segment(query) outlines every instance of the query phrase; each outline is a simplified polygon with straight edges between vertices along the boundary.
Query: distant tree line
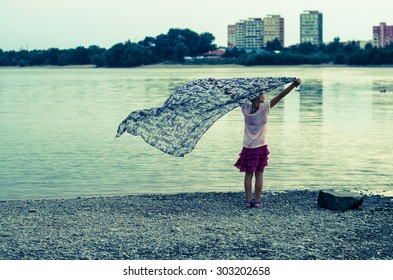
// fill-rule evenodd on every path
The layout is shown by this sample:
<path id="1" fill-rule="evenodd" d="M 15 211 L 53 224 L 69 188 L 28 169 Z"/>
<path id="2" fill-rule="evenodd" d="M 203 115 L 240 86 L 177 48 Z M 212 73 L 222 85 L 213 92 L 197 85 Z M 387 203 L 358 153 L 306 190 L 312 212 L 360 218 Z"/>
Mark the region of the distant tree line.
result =
<path id="1" fill-rule="evenodd" d="M 226 51 L 224 57 L 231 58 L 236 58 L 235 63 L 243 65 L 289 65 L 312 64 L 320 64 L 329 63 L 339 65 L 357 65 L 361 66 L 368 65 L 372 65 L 393 64 L 393 44 L 385 48 L 380 48 L 374 47 L 370 44 L 367 44 L 364 49 L 360 48 L 359 44 L 355 42 L 345 43 L 340 42 L 340 38 L 335 38 L 333 42 L 326 44 L 314 45 L 310 43 L 303 43 L 285 48 L 283 48 L 277 39 L 268 43 L 265 49 L 260 52 L 254 52 L 248 53 L 234 49 Z"/>
<path id="2" fill-rule="evenodd" d="M 147 37 L 142 41 L 135 43 L 129 41 L 116 44 L 108 49 L 97 46 L 84 47 L 62 50 L 55 48 L 40 50 L 0 51 L 0 66 L 34 66 L 57 65 L 61 66 L 70 65 L 84 65 L 91 64 L 100 67 L 130 67 L 167 62 L 168 63 L 184 63 L 187 56 L 194 57 L 218 48 L 214 43 L 215 37 L 210 33 L 199 34 L 189 29 L 170 29 L 168 33 L 159 35 L 155 37 Z M 310 43 L 303 43 L 285 48 L 281 46 L 280 41 L 276 39 L 268 43 L 264 49 L 257 52 L 248 52 L 236 49 L 227 49 L 221 60 L 195 60 L 190 63 L 202 64 L 206 63 L 217 64 L 223 64 L 230 63 L 250 66 L 255 65 L 290 65 L 313 64 L 360 65 L 372 65 L 393 64 L 393 44 L 385 48 L 377 48 L 368 43 L 363 50 L 357 42 L 343 43 L 336 37 L 333 42 L 326 44 L 314 45 Z"/>
<path id="3" fill-rule="evenodd" d="M 71 65 L 83 65 L 92 64 L 101 67 L 131 67 L 143 65 L 159 63 L 169 61 L 183 63 L 185 56 L 196 56 L 209 51 L 217 49 L 213 42 L 216 38 L 210 33 L 205 33 L 199 34 L 189 29 L 170 29 L 168 33 L 159 35 L 156 37 L 147 37 L 142 41 L 135 43 L 128 41 L 124 43 L 118 43 L 108 49 L 102 48 L 98 46 L 82 47 L 78 47 L 74 49 L 68 49 L 62 50 L 55 48 L 51 48 L 47 50 L 36 50 L 4 51 L 0 49 L 0 66 L 35 66 L 56 65 L 60 66 Z"/>

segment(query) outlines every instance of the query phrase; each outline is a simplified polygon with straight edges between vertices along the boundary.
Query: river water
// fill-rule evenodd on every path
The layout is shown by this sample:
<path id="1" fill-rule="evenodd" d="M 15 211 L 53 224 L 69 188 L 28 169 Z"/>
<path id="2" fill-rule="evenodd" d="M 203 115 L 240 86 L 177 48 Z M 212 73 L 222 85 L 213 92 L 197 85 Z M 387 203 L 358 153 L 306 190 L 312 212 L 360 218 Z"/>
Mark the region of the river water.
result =
<path id="1" fill-rule="evenodd" d="M 0 200 L 58 198 L 151 193 L 201 192 L 210 191 L 241 191 L 243 187 L 243 175 L 233 166 L 241 149 L 243 133 L 243 119 L 240 109 L 235 109 L 215 123 L 201 139 L 194 151 L 183 158 L 178 158 L 167 155 L 145 143 L 141 138 L 126 134 L 118 139 L 114 138 L 119 123 L 133 110 L 161 106 L 168 96 L 179 86 L 194 79 L 210 77 L 219 78 L 269 76 L 299 76 L 304 80 L 300 90 L 291 92 L 284 100 L 271 110 L 269 122 L 268 141 L 271 153 L 265 175 L 265 190 L 320 189 L 347 189 L 392 195 L 393 183 L 393 68 L 307 67 L 242 67 L 238 66 L 212 67 L 197 67 L 146 67 L 125 69 L 67 68 L 0 68 Z M 267 99 L 274 97 L 275 92 L 267 94 Z"/>

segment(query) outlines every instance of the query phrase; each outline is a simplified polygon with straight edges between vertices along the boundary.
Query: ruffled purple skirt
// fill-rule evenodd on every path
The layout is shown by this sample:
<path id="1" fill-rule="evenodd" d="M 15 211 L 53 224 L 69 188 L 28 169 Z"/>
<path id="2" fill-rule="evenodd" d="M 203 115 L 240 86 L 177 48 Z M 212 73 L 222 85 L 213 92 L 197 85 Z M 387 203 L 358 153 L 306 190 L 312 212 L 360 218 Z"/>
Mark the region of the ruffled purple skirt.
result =
<path id="1" fill-rule="evenodd" d="M 238 168 L 240 172 L 254 172 L 259 171 L 264 172 L 265 167 L 268 165 L 268 156 L 270 152 L 269 151 L 267 145 L 265 145 L 260 147 L 251 149 L 243 147 L 238 159 L 234 166 Z"/>

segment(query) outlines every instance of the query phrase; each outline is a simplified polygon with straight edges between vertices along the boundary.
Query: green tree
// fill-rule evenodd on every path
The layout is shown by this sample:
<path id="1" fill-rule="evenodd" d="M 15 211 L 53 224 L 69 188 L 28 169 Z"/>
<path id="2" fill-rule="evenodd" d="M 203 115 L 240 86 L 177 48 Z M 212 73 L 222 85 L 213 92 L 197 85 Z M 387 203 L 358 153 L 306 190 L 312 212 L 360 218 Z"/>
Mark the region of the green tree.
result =
<path id="1" fill-rule="evenodd" d="M 143 46 L 146 47 L 155 47 L 156 41 L 156 39 L 152 37 L 144 37 L 146 38 L 142 41 L 138 42 L 138 44 Z"/>
<path id="2" fill-rule="evenodd" d="M 234 49 L 226 49 L 224 54 L 223 57 L 228 58 L 238 58 L 241 54 L 245 54 L 245 51 L 244 50 L 240 50 L 236 48 L 232 48 Z"/>
<path id="3" fill-rule="evenodd" d="M 334 64 L 346 64 L 346 59 L 347 61 L 345 54 L 343 53 L 338 53 L 335 58 L 334 60 Z"/>
<path id="4" fill-rule="evenodd" d="M 160 57 L 160 60 L 168 60 L 171 55 L 171 51 L 170 40 L 168 36 L 168 35 L 161 34 L 156 37 L 154 50 L 156 54 L 156 55 Z"/>
<path id="5" fill-rule="evenodd" d="M 182 42 L 178 42 L 176 46 L 173 49 L 173 53 L 175 57 L 178 62 L 182 63 L 184 62 L 184 58 L 189 52 L 189 48 Z"/>
<path id="6" fill-rule="evenodd" d="M 298 50 L 299 54 L 309 55 L 317 51 L 318 47 L 318 45 L 315 45 L 310 42 L 305 42 L 307 43 L 302 43 L 298 45 Z"/>
<path id="7" fill-rule="evenodd" d="M 174 49 L 179 43 L 183 43 L 188 49 L 188 53 L 186 55 L 194 56 L 198 55 L 199 37 L 199 36 L 196 32 L 192 31 L 189 29 L 170 29 L 167 35 L 168 35 L 170 48 L 172 52 L 171 55 L 175 57 L 177 56 L 174 53 Z"/>
<path id="8" fill-rule="evenodd" d="M 347 64 L 350 65 L 363 65 L 364 63 L 364 51 L 362 50 L 360 50 L 350 54 L 347 59 Z"/>
<path id="9" fill-rule="evenodd" d="M 45 59 L 43 63 L 45 65 L 59 65 L 59 61 L 60 51 L 58 48 L 51 48 L 46 51 L 45 52 Z"/>
<path id="10" fill-rule="evenodd" d="M 84 65 L 89 63 L 89 51 L 85 48 L 81 46 L 80 46 L 75 49 L 71 49 L 70 52 L 70 64 L 79 65 Z"/>
<path id="11" fill-rule="evenodd" d="M 268 51 L 279 51 L 283 49 L 281 44 L 280 39 L 279 41 L 276 37 L 274 40 L 267 42 L 265 49 Z"/>
<path id="12" fill-rule="evenodd" d="M 354 53 L 356 51 L 360 49 L 359 45 L 354 41 L 351 42 L 345 45 L 343 49 L 346 54 Z"/>
<path id="13" fill-rule="evenodd" d="M 129 41 L 125 44 L 124 48 L 122 56 L 121 55 L 122 61 L 122 65 L 120 66 L 126 67 L 130 67 L 139 66 L 146 63 L 145 62 L 146 60 L 144 50 L 145 47 L 139 45 L 134 43 L 130 43 Z"/>
<path id="14" fill-rule="evenodd" d="M 33 66 L 36 65 L 44 65 L 45 60 L 46 56 L 46 52 L 42 51 L 33 50 L 35 51 L 30 51 L 28 55 L 29 59 L 29 65 Z"/>
<path id="15" fill-rule="evenodd" d="M 380 57 L 379 49 L 375 47 L 374 48 L 366 50 L 364 54 L 364 63 L 370 65 L 381 64 L 379 63 Z"/>
<path id="16" fill-rule="evenodd" d="M 199 35 L 199 44 L 197 52 L 197 54 L 202 54 L 217 49 L 217 46 L 214 44 L 213 43 L 215 39 L 215 37 L 210 33 L 206 32 Z"/>
<path id="17" fill-rule="evenodd" d="M 367 43 L 365 46 L 365 50 L 368 50 L 372 48 L 373 47 L 371 43 Z"/>
<path id="18" fill-rule="evenodd" d="M 343 51 L 343 45 L 344 44 L 340 43 L 340 39 L 339 37 L 335 37 L 333 42 L 329 43 L 327 46 L 327 52 L 331 54 L 335 54 L 339 53 Z"/>
<path id="19" fill-rule="evenodd" d="M 103 63 L 103 65 L 109 67 L 121 67 L 122 65 L 121 56 L 123 52 L 124 48 L 124 45 L 121 43 L 119 43 L 112 46 L 112 47 L 103 53 L 103 59 L 102 57 Z"/>
<path id="20" fill-rule="evenodd" d="M 88 56 L 89 64 L 92 64 L 98 66 L 96 67 L 100 67 L 103 66 L 102 55 L 105 51 L 105 49 L 95 45 L 91 45 L 93 46 L 89 46 L 88 51 Z"/>

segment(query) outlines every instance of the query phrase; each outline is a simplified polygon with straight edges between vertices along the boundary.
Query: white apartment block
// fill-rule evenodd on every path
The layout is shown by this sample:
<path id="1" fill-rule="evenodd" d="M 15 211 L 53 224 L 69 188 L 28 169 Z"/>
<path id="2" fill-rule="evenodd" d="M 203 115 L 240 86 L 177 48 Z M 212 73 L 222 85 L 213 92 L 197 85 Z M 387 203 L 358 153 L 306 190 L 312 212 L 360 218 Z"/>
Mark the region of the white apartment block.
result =
<path id="1" fill-rule="evenodd" d="M 309 43 L 317 45 L 323 43 L 322 30 L 322 18 L 323 20 L 322 13 L 321 13 L 317 11 L 306 11 L 300 15 L 300 42 L 303 43 Z"/>
<path id="2" fill-rule="evenodd" d="M 284 47 L 284 18 L 283 18 L 279 15 L 269 15 L 263 19 L 263 45 L 266 46 L 268 42 L 278 39 L 280 42 L 282 47 Z"/>
<path id="3" fill-rule="evenodd" d="M 235 47 L 239 49 L 253 50 L 254 49 L 261 49 L 263 45 L 263 22 L 261 18 L 250 18 L 246 20 L 242 20 L 238 22 L 234 25 L 228 25 L 228 48 Z"/>

